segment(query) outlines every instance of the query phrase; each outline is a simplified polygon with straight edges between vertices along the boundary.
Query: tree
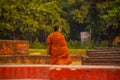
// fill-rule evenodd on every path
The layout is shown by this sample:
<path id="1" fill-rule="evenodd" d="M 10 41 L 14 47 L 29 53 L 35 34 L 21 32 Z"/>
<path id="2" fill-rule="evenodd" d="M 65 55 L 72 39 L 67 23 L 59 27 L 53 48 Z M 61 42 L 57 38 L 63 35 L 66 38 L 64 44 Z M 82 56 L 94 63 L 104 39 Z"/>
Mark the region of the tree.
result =
<path id="1" fill-rule="evenodd" d="M 111 1 L 112 0 L 105 0 L 107 1 L 103 1 L 101 4 L 100 3 L 98 7 L 100 10 L 100 16 L 102 20 L 103 18 L 104 22 L 104 26 L 101 27 L 104 27 L 104 32 L 105 30 L 106 34 L 108 41 L 108 46 L 111 47 L 113 42 L 114 38 L 119 35 L 120 37 L 120 8 L 119 4 L 120 6 L 119 0 L 115 0 Z"/>
<path id="2" fill-rule="evenodd" d="M 64 30 L 64 34 L 68 34 L 69 32 L 69 26 L 67 22 L 64 18 L 63 15 L 64 15 L 64 11 L 59 7 L 57 1 L 55 0 L 24 0 L 26 1 L 20 0 L 1 0 L 0 3 L 0 35 L 4 37 L 0 37 L 2 38 L 13 39 L 28 39 L 35 38 L 35 40 L 38 36 L 41 37 L 40 40 L 53 30 L 52 27 L 55 25 L 60 25 L 60 27 Z M 40 34 L 41 33 L 43 34 Z"/>
<path id="3" fill-rule="evenodd" d="M 88 14 L 87 15 L 84 21 L 84 23 L 85 23 L 87 27 L 86 26 L 86 30 L 91 32 L 91 39 L 95 42 L 102 42 L 100 41 L 104 39 L 104 31 L 103 33 L 104 29 L 102 26 L 103 26 L 103 21 L 98 15 L 100 14 L 100 10 L 98 9 L 97 5 L 99 2 L 99 0 L 98 1 L 96 0 L 91 0 L 89 1 L 88 1 L 90 5 Z"/>
<path id="4" fill-rule="evenodd" d="M 70 30 L 69 39 L 75 40 L 79 40 L 80 38 L 80 31 L 82 31 L 83 30 L 85 26 L 84 25 L 84 19 L 86 16 L 88 12 L 89 5 L 90 4 L 85 1 L 87 0 L 58 0 L 61 2 L 59 2 L 62 8 L 66 13 L 65 19 L 66 18 L 70 26 Z"/>

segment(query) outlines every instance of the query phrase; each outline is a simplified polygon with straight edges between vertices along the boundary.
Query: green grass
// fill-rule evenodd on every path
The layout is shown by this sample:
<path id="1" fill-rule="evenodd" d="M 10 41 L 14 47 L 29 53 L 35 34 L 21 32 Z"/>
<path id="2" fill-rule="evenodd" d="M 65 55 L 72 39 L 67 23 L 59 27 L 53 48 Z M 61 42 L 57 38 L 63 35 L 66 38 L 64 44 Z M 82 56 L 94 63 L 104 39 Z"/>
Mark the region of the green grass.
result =
<path id="1" fill-rule="evenodd" d="M 29 54 L 32 55 L 36 55 L 39 54 L 37 55 L 42 54 L 46 54 L 46 49 L 29 49 Z"/>
<path id="2" fill-rule="evenodd" d="M 86 49 L 69 49 L 69 53 L 72 54 L 86 54 Z"/>
<path id="3" fill-rule="evenodd" d="M 46 54 L 46 49 L 29 49 L 30 56 L 31 55 L 37 55 L 42 54 Z M 72 54 L 85 54 L 86 53 L 86 49 L 69 49 L 69 53 Z"/>

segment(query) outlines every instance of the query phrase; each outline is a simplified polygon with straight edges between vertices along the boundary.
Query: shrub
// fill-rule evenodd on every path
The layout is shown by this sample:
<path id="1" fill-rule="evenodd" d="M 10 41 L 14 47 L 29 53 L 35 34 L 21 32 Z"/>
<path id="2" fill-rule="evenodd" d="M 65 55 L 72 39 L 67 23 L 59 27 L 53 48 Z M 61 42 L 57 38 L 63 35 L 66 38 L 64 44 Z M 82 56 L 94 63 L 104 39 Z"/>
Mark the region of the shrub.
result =
<path id="1" fill-rule="evenodd" d="M 90 49 L 95 47 L 95 45 L 93 41 L 91 41 L 87 43 L 81 42 L 81 44 L 80 48 L 85 49 Z"/>
<path id="2" fill-rule="evenodd" d="M 30 42 L 30 48 L 33 49 L 46 49 L 46 45 L 47 46 L 45 42 L 33 41 L 35 42 Z"/>
<path id="3" fill-rule="evenodd" d="M 92 49 L 98 47 L 106 47 L 107 46 L 106 43 L 102 42 L 101 43 L 99 42 L 94 42 L 93 40 L 87 43 L 88 44 L 84 43 L 81 43 L 81 48 L 90 49 Z"/>
<path id="4" fill-rule="evenodd" d="M 80 47 L 80 41 L 74 40 L 76 41 L 71 40 L 67 42 L 68 48 L 73 49 L 79 49 Z"/>
<path id="5" fill-rule="evenodd" d="M 71 49 L 92 49 L 96 47 L 106 47 L 107 45 L 107 43 L 105 42 L 100 42 L 102 43 L 91 41 L 86 43 L 75 40 L 75 41 L 70 40 L 70 41 L 67 42 L 68 48 Z"/>

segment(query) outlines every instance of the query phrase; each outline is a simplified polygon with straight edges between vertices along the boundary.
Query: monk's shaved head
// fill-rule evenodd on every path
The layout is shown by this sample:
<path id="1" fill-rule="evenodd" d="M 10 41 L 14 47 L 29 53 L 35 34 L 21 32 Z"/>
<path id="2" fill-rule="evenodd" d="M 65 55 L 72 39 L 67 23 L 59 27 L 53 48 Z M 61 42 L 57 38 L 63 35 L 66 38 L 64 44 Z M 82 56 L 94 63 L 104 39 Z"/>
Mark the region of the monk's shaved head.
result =
<path id="1" fill-rule="evenodd" d="M 54 31 L 58 31 L 60 27 L 59 26 L 55 26 L 54 29 Z"/>

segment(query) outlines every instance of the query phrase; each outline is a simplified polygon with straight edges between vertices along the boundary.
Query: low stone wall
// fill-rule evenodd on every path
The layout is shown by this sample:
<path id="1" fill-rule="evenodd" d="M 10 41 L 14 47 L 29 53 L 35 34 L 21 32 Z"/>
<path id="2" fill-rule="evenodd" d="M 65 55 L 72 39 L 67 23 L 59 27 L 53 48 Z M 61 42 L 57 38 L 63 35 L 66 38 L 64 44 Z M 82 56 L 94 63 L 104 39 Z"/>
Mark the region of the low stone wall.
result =
<path id="1" fill-rule="evenodd" d="M 49 64 L 49 56 L 47 55 L 30 55 L 29 52 L 29 43 L 28 41 L 18 40 L 0 40 L 0 64 Z M 76 55 L 72 54 L 74 55 L 70 55 L 73 57 L 73 61 L 77 61 L 80 62 L 81 60 L 81 55 L 77 54 L 79 55 L 74 54 Z"/>
<path id="2" fill-rule="evenodd" d="M 0 55 L 11 54 L 9 55 L 13 54 L 11 55 L 16 54 L 23 54 L 21 55 L 25 54 L 28 54 L 29 53 L 28 49 L 29 51 L 29 42 L 28 41 L 18 40 L 0 40 Z"/>
<path id="3" fill-rule="evenodd" d="M 0 57 L 0 64 L 49 64 L 49 57 L 51 56 L 47 55 L 5 55 L 7 56 L 3 55 L 1 56 Z M 73 59 L 73 61 L 75 61 L 80 62 L 81 60 L 81 55 L 80 55 L 75 54 L 71 55 Z"/>

